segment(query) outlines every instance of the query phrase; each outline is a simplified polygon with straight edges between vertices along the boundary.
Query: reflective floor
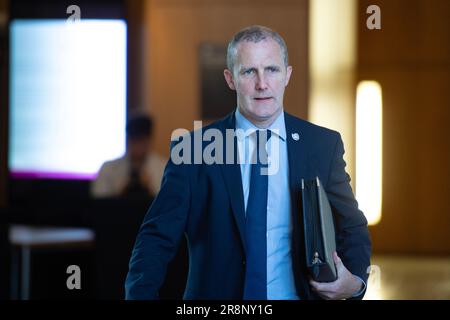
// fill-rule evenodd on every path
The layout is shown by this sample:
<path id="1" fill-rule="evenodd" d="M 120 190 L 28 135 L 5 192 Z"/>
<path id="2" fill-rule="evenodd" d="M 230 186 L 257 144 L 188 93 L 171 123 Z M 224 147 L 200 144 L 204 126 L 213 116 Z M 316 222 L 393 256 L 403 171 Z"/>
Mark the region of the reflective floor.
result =
<path id="1" fill-rule="evenodd" d="M 450 299 L 450 257 L 403 256 L 391 255 L 376 255 L 372 257 L 372 267 L 368 283 L 368 290 L 363 300 L 389 300 L 393 299 L 398 300 L 422 299 L 426 300 L 443 299 L 447 300 Z"/>

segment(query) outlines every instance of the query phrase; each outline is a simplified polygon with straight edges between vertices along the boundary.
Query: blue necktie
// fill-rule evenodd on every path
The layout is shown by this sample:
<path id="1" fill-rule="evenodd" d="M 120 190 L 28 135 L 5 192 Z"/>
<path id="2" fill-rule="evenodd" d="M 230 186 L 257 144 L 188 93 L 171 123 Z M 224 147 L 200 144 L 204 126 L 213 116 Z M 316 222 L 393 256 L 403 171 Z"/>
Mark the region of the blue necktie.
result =
<path id="1" fill-rule="evenodd" d="M 268 187 L 267 164 L 267 156 L 265 148 L 265 142 L 269 140 L 271 134 L 270 130 L 265 131 L 259 130 L 256 133 L 256 164 L 252 162 L 251 167 L 250 187 L 246 213 L 245 238 L 246 244 L 246 272 L 244 290 L 244 300 L 267 300 L 267 235 L 267 207 Z M 267 131 L 267 139 L 265 137 Z"/>

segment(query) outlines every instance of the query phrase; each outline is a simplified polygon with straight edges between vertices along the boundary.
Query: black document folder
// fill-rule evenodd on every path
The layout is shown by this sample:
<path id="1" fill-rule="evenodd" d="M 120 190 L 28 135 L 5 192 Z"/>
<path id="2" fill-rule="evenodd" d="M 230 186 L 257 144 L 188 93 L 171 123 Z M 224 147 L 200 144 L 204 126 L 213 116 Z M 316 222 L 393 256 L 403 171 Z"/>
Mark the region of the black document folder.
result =
<path id="1" fill-rule="evenodd" d="M 302 205 L 301 206 L 303 215 L 306 259 L 306 265 L 313 279 L 319 282 L 331 282 L 337 280 L 337 273 L 332 254 L 336 250 L 335 233 L 333 216 L 327 196 L 322 186 L 318 177 L 312 180 L 301 180 Z"/>

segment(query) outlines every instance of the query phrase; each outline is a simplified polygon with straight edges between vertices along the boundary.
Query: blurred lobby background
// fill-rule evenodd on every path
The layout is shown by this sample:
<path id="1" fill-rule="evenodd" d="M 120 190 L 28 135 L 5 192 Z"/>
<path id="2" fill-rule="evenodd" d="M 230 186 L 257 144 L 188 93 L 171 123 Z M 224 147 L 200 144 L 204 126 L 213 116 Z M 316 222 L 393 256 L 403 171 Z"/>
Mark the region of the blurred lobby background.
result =
<path id="1" fill-rule="evenodd" d="M 180 0 L 50 1 L 0 1 L 0 299 L 120 299 L 123 295 L 123 281 L 136 232 L 151 201 L 131 199 L 91 199 L 89 189 L 92 167 L 87 167 L 84 176 L 35 176 L 14 174 L 12 166 L 12 115 L 24 94 L 14 90 L 14 54 L 24 54 L 11 49 L 18 44 L 13 31 L 14 21 L 29 19 L 67 19 L 71 14 L 66 11 L 72 3 L 79 7 L 82 21 L 89 19 L 121 21 L 104 39 L 122 37 L 126 42 L 112 42 L 125 52 L 123 56 L 104 54 L 104 60 L 123 61 L 125 69 L 116 71 L 92 67 L 92 78 L 117 80 L 119 90 L 93 87 L 81 100 L 101 111 L 67 108 L 61 116 L 67 129 L 78 119 L 97 117 L 88 127 L 113 122 L 123 131 L 126 114 L 141 111 L 153 115 L 154 126 L 153 150 L 167 159 L 171 134 L 177 128 L 193 129 L 193 121 L 201 120 L 206 124 L 224 116 L 234 108 L 234 96 L 227 88 L 222 76 L 226 44 L 236 31 L 247 25 L 259 24 L 268 26 L 279 32 L 287 42 L 293 74 L 285 96 L 285 110 L 294 115 L 341 132 L 346 148 L 345 160 L 357 198 L 369 219 L 373 248 L 372 268 L 365 299 L 450 299 L 450 0 Z M 184 243 L 171 265 L 160 297 L 168 299 L 180 298 L 183 290 L 187 266 L 187 251 Z M 82 290 L 67 290 L 68 265 L 79 265 L 82 272 Z M 25 80 L 31 87 L 44 81 L 39 72 Z M 91 148 L 76 161 L 88 161 L 97 150 Z M 68 136 L 85 134 L 81 127 L 73 127 Z M 380 160 L 367 167 L 364 154 Z M 65 50 L 56 42 L 53 60 Z M 364 87 L 359 84 L 375 84 L 366 91 L 369 97 L 364 99 Z M 89 48 L 78 48 L 83 54 L 96 55 Z M 112 141 L 111 148 L 119 155 L 122 150 Z M 14 129 L 29 135 L 32 127 Z M 63 91 L 65 83 L 56 81 L 58 90 Z M 123 132 L 117 139 L 124 148 Z M 116 113 L 108 112 L 111 102 Z M 358 177 L 368 177 L 358 185 Z M 70 57 L 65 56 L 64 63 L 71 63 Z M 61 66 L 51 72 L 57 76 Z M 38 46 L 43 42 L 30 38 Z M 51 97 L 38 97 L 50 102 Z M 60 146 L 69 150 L 74 146 Z"/>

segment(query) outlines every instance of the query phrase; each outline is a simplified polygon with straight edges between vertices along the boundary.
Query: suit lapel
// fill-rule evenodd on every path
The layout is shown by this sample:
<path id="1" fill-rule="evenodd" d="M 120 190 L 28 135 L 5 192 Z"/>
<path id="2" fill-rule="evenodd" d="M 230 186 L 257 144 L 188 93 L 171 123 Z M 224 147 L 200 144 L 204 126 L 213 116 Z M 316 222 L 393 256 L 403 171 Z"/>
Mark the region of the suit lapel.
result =
<path id="1" fill-rule="evenodd" d="M 291 195 L 298 194 L 300 191 L 300 184 L 301 178 L 308 174 L 306 166 L 308 156 L 307 151 L 308 151 L 303 128 L 299 124 L 298 120 L 286 113 L 285 112 L 286 133 L 289 164 L 289 178 Z"/>
<path id="2" fill-rule="evenodd" d="M 308 170 L 307 163 L 309 151 L 307 133 L 302 125 L 301 121 L 285 113 L 285 118 L 289 165 L 289 180 L 292 209 L 291 214 L 293 226 L 292 248 L 294 276 L 298 292 L 302 299 L 309 296 L 308 284 L 303 280 L 304 266 L 305 257 L 304 254 L 304 242 L 303 221 L 301 211 L 301 179 L 308 177 Z"/>
<path id="3" fill-rule="evenodd" d="M 240 166 L 237 160 L 237 153 L 238 151 L 236 135 L 233 140 L 234 146 L 234 160 L 232 164 L 224 164 L 220 166 L 224 180 L 226 185 L 230 200 L 233 213 L 239 232 L 245 253 L 245 232 L 244 234 L 245 226 L 245 215 L 244 200 L 242 186 L 242 180 Z M 235 129 L 235 117 L 233 112 L 224 120 L 224 125 L 221 129 L 224 137 L 226 137 L 226 129 Z M 225 138 L 224 140 L 224 148 L 226 148 Z M 223 154 L 226 155 L 226 149 L 224 149 Z"/>

